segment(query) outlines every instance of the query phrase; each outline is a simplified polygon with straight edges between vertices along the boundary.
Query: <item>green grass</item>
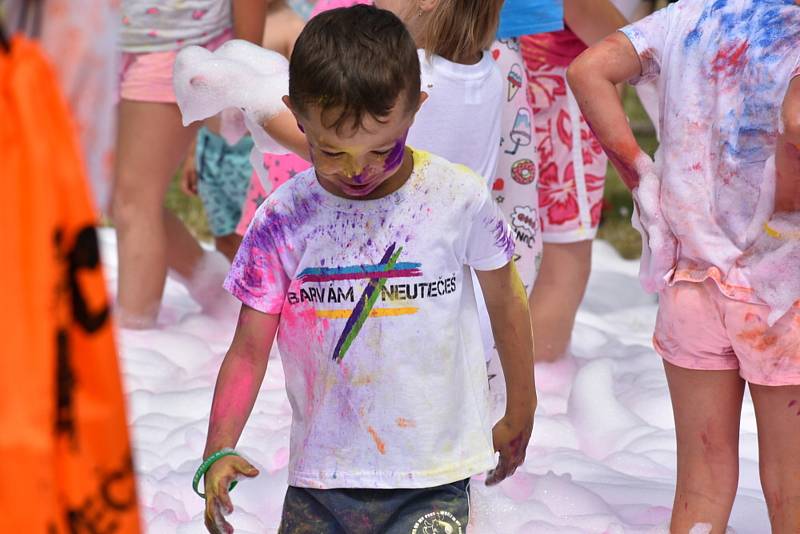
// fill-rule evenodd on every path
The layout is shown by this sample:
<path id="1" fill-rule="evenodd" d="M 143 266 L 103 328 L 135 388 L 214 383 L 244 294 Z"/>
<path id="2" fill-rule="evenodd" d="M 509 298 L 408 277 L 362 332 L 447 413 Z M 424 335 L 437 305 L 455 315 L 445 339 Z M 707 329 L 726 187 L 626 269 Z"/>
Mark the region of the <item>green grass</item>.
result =
<path id="1" fill-rule="evenodd" d="M 171 182 L 167 192 L 165 204 L 168 208 L 178 215 L 197 238 L 204 242 L 208 242 L 212 241 L 212 235 L 209 228 L 206 216 L 201 200 L 197 197 L 185 194 L 180 188 L 179 175 L 176 175 Z"/>
<path id="2" fill-rule="evenodd" d="M 606 205 L 604 210 L 598 236 L 610 242 L 624 258 L 633 259 L 641 256 L 641 240 L 638 232 L 631 227 L 630 220 L 632 209 L 632 201 L 630 193 L 620 179 L 615 169 L 609 164 L 604 195 Z M 167 194 L 166 205 L 178 215 L 198 238 L 204 241 L 212 240 L 201 201 L 196 197 L 191 197 L 181 192 L 177 175 L 171 183 Z M 623 101 L 632 125 L 642 148 L 652 156 L 657 146 L 654 130 L 635 93 L 631 88 L 627 87 Z"/>

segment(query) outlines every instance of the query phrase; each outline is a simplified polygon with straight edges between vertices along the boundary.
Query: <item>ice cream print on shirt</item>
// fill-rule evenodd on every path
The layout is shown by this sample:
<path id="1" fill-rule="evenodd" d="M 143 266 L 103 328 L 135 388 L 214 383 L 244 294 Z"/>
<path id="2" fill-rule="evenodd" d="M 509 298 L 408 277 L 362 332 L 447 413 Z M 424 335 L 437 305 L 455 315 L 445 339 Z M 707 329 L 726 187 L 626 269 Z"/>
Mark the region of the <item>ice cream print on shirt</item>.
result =
<path id="1" fill-rule="evenodd" d="M 374 201 L 339 198 L 321 187 L 312 168 L 278 188 L 257 211 L 224 285 L 242 303 L 265 313 L 280 314 L 277 342 L 293 412 L 289 483 L 309 487 L 428 487 L 467 477 L 494 465 L 486 393 L 486 372 L 471 270 L 495 270 L 508 264 L 514 253 L 513 231 L 500 212 L 481 176 L 430 154 L 414 150 L 414 169 L 408 181 L 394 193 Z"/>

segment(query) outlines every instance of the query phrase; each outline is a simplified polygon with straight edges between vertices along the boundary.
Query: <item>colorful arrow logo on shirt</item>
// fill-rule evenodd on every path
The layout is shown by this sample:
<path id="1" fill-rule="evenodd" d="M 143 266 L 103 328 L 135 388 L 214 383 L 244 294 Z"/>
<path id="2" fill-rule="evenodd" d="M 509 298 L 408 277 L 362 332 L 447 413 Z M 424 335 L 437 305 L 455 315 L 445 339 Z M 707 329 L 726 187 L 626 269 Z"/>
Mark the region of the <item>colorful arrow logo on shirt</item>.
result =
<path id="1" fill-rule="evenodd" d="M 421 263 L 397 262 L 403 248 L 397 248 L 396 243 L 392 243 L 387 249 L 379 264 L 373 265 L 362 265 L 332 268 L 310 268 L 303 271 L 299 277 L 303 282 L 326 282 L 346 280 L 369 279 L 367 286 L 357 302 L 353 310 L 347 316 L 347 321 L 334 350 L 333 359 L 337 361 L 341 361 L 360 332 L 367 318 L 371 316 L 387 316 L 400 315 L 417 312 L 417 308 L 406 308 L 379 310 L 373 310 L 379 296 L 387 280 L 393 278 L 422 276 Z M 329 313 L 332 318 L 343 318 L 341 313 Z M 385 313 L 374 313 L 381 311 Z"/>

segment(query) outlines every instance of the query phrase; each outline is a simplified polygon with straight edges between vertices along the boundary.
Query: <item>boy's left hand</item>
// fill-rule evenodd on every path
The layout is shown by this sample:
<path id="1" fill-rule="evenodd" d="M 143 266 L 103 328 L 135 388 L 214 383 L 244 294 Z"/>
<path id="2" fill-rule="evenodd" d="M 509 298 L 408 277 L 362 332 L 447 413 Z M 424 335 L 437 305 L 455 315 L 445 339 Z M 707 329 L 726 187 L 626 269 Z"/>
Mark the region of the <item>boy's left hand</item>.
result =
<path id="1" fill-rule="evenodd" d="M 533 410 L 529 416 L 513 418 L 506 414 L 493 428 L 493 444 L 495 451 L 499 452 L 500 456 L 498 464 L 494 469 L 489 472 L 486 481 L 487 486 L 495 485 L 514 474 L 516 470 L 525 461 L 526 450 L 531 437 L 533 424 Z"/>

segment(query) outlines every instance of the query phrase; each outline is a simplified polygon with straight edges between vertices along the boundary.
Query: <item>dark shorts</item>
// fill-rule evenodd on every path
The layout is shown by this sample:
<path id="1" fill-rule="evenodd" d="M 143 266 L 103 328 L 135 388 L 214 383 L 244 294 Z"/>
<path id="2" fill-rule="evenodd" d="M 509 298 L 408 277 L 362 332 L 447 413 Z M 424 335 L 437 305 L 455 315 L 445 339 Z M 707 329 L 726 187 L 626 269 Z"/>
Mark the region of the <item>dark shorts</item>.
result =
<path id="1" fill-rule="evenodd" d="M 279 534 L 465 534 L 469 518 L 469 479 L 432 488 L 410 489 L 339 489 L 323 490 L 289 487 L 286 494 Z"/>

